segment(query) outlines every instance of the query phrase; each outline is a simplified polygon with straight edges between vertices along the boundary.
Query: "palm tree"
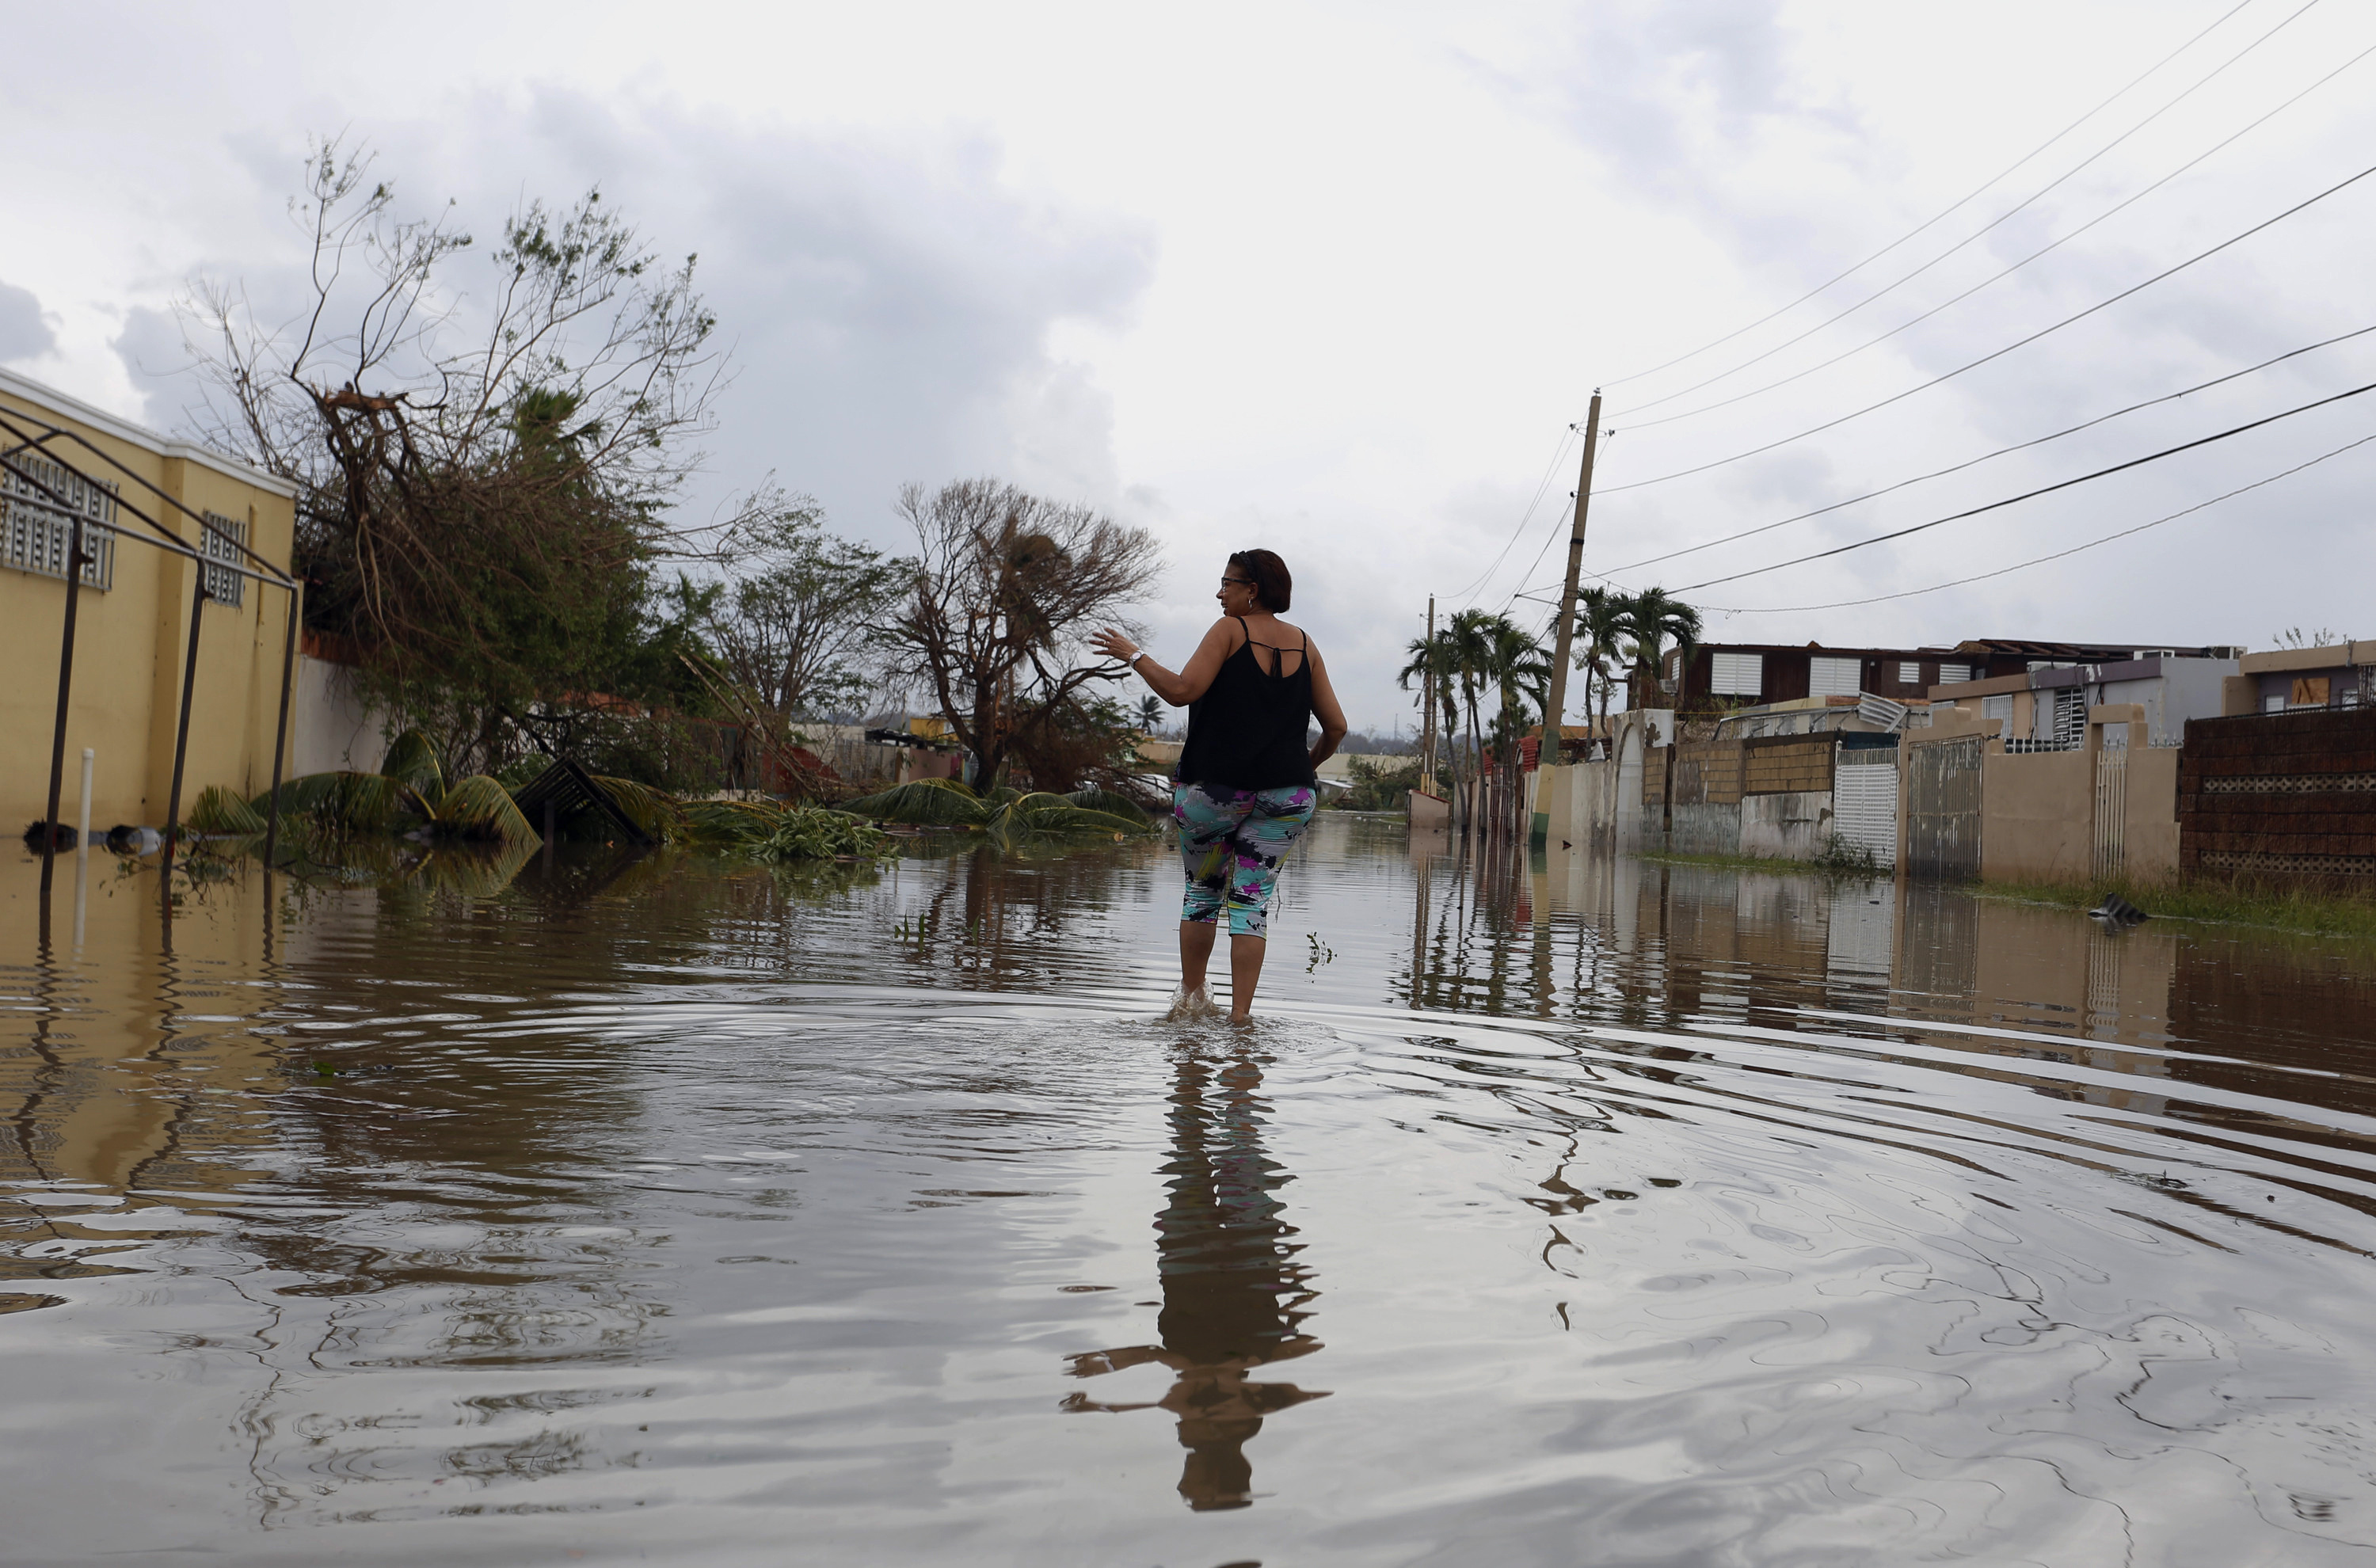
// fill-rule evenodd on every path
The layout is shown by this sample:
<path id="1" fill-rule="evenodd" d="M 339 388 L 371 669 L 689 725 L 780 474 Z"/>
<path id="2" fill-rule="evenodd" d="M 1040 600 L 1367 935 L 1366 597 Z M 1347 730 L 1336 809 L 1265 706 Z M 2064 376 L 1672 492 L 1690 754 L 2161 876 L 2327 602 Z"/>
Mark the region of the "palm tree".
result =
<path id="1" fill-rule="evenodd" d="M 1431 638 L 1412 638 L 1407 647 L 1411 659 L 1398 673 L 1398 683 L 1407 690 L 1416 682 L 1432 685 L 1440 709 L 1442 755 L 1456 797 L 1462 774 L 1453 742 L 1460 729 L 1457 693 L 1458 655 L 1455 641 L 1448 628 L 1438 629 Z"/>
<path id="2" fill-rule="evenodd" d="M 1513 745 L 1524 725 L 1528 700 L 1539 710 L 1546 705 L 1549 666 L 1538 638 L 1505 617 L 1494 616 L 1484 627 L 1490 647 L 1487 669 L 1500 693 L 1501 702 L 1495 728 L 1496 745 Z"/>
<path id="3" fill-rule="evenodd" d="M 1646 706 L 1649 693 L 1657 686 L 1657 671 L 1667 639 L 1672 637 L 1687 663 L 1700 638 L 1703 624 L 1700 612 L 1654 586 L 1622 599 L 1622 629 L 1630 641 L 1637 685 Z"/>
<path id="4" fill-rule="evenodd" d="M 1574 665 L 1586 673 L 1586 716 L 1589 726 L 1597 710 L 1598 733 L 1607 734 L 1609 701 L 1613 682 L 1613 660 L 1618 657 L 1625 633 L 1624 615 L 1625 597 L 1604 586 L 1586 589 L 1579 597 L 1573 643 Z"/>

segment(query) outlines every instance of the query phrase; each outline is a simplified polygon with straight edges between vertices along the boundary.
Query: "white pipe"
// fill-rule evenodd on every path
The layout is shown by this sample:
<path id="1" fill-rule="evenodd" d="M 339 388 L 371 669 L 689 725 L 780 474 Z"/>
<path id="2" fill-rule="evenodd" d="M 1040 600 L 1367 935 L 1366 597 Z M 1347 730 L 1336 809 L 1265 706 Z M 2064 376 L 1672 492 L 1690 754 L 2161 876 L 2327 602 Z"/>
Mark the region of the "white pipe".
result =
<path id="1" fill-rule="evenodd" d="M 85 942 L 89 870 L 89 849 L 95 749 L 87 747 L 82 751 L 79 826 L 77 848 L 77 871 L 74 944 L 78 952 Z"/>

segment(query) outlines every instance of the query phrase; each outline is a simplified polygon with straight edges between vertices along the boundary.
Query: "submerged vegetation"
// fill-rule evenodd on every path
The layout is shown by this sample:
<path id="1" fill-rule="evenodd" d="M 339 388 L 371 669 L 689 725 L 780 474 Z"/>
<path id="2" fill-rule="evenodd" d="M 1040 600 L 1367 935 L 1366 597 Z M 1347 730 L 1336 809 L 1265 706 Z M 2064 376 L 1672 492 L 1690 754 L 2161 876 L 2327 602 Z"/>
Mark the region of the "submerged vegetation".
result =
<path id="1" fill-rule="evenodd" d="M 1129 798 L 1091 785 L 1065 794 L 997 788 L 982 795 L 958 780 L 920 778 L 846 803 L 845 810 L 883 821 L 979 832 L 999 846 L 1090 837 L 1118 838 L 1152 832 L 1152 825 Z"/>
<path id="2" fill-rule="evenodd" d="M 2140 884 L 2118 878 L 2065 883 L 1985 881 L 1974 887 L 1978 896 L 2084 910 L 2095 909 L 2115 895 L 2129 900 L 2154 920 L 2266 928 L 2317 935 L 2376 940 L 2376 898 L 2341 885 L 2316 885 L 2249 878 L 2223 881 L 2206 878 L 2185 882 Z"/>

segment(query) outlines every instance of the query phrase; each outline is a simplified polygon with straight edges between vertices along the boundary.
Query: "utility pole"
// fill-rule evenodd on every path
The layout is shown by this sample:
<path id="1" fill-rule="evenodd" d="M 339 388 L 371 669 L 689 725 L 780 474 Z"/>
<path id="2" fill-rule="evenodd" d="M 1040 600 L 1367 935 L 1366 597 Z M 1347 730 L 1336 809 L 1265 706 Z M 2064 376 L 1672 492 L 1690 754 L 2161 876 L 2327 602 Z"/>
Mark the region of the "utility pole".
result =
<path id="1" fill-rule="evenodd" d="M 1601 392 L 1596 387 L 1589 403 L 1564 580 L 1560 600 L 1554 636 L 1554 651 L 1543 725 L 1542 748 L 1538 766 L 1554 766 L 1558 762 L 1574 624 L 1601 408 Z M 1540 844 L 1548 837 L 1548 813 L 1538 808 L 1533 814 L 1529 841 Z"/>
<path id="2" fill-rule="evenodd" d="M 1436 756 L 1436 700 L 1433 662 L 1433 640 L 1435 633 L 1435 596 L 1430 595 L 1427 620 L 1427 638 L 1424 647 L 1422 671 L 1422 723 L 1420 791 L 1432 796 L 1436 793 L 1435 775 Z"/>

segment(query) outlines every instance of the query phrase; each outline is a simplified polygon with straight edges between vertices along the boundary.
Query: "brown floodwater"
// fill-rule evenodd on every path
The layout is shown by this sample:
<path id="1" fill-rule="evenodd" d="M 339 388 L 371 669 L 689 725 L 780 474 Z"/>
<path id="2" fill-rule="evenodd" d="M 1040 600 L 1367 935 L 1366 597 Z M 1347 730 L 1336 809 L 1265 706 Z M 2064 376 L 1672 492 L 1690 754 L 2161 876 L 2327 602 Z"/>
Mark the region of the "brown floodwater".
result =
<path id="1" fill-rule="evenodd" d="M 1379 819 L 1324 817 L 1287 873 L 1257 1028 L 1165 1023 L 1178 871 L 1152 844 L 1003 862 L 980 854 L 791 876 L 684 854 L 419 866 L 379 886 L 207 885 L 160 920 L 154 871 L 61 871 L 44 946 L 33 861 L 0 866 L 7 1025 L 0 1078 L 0 1562 L 1340 1565 L 1345 1564 L 2365 1564 L 2376 1542 L 2376 962 L 2370 946 L 2158 921 L 2116 935 L 2074 914 L 1939 889 L 1600 859 L 1479 868 Z"/>

